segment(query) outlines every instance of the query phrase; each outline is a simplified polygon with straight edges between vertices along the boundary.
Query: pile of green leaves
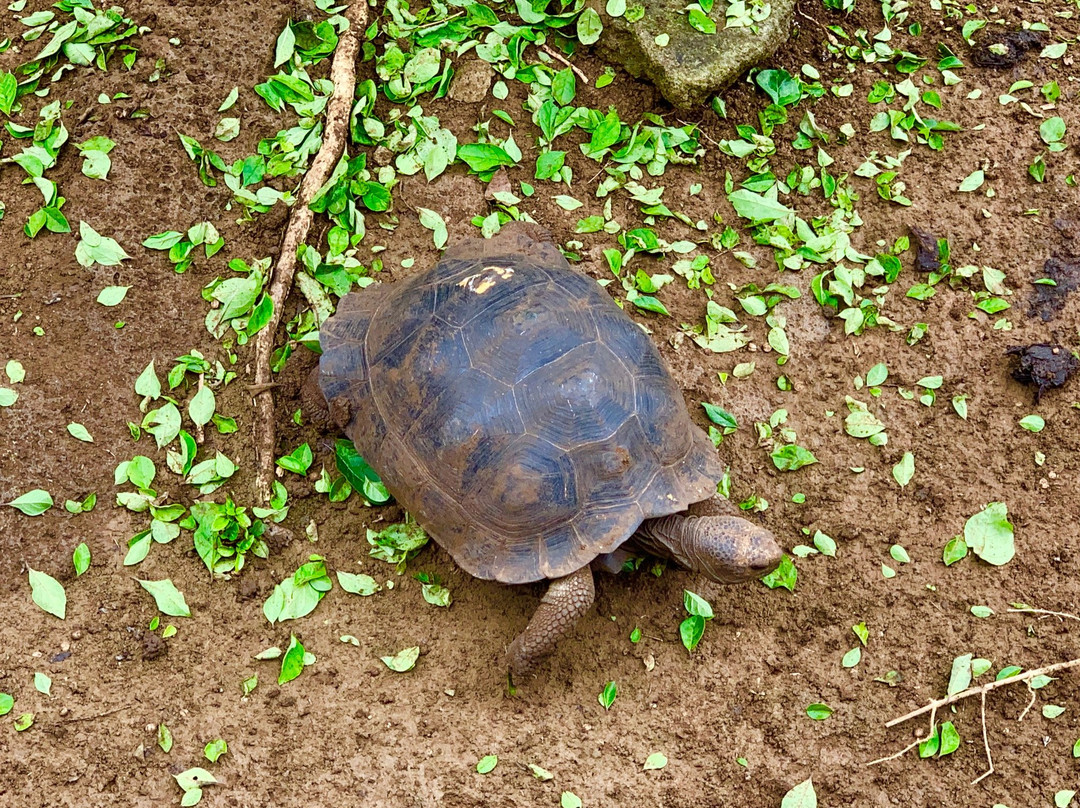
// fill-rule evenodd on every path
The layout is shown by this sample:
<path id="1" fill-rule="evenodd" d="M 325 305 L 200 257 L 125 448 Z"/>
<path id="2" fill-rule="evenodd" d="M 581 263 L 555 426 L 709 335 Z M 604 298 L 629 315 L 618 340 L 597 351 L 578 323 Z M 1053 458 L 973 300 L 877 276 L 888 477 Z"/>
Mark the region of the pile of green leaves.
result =
<path id="1" fill-rule="evenodd" d="M 103 71 L 107 71 L 109 60 L 120 53 L 122 62 L 129 71 L 133 67 L 138 51 L 129 41 L 137 34 L 143 32 L 125 13 L 121 6 L 97 9 L 92 0 L 58 0 L 51 8 L 32 13 L 18 20 L 25 28 L 21 35 L 22 41 L 31 42 L 48 36 L 45 44 L 31 60 L 22 64 L 12 72 L 0 72 L 0 110 L 7 115 L 21 111 L 20 99 L 28 94 L 47 95 L 50 84 L 78 66 L 94 66 Z M 9 8 L 20 11 L 25 7 L 25 0 L 17 0 Z"/>

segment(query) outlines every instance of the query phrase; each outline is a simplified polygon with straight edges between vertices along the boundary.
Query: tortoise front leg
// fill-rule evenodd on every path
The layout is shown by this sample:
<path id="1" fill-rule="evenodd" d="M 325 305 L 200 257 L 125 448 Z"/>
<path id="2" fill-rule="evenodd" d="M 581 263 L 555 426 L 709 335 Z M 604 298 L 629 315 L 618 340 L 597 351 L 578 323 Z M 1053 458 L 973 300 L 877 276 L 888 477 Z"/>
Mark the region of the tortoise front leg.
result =
<path id="1" fill-rule="evenodd" d="M 512 675 L 524 676 L 529 673 L 538 661 L 553 651 L 559 640 L 569 632 L 580 617 L 584 615 L 592 605 L 595 595 L 593 576 L 590 566 L 586 565 L 571 575 L 553 580 L 526 628 L 511 644 L 508 650 L 508 663 Z"/>

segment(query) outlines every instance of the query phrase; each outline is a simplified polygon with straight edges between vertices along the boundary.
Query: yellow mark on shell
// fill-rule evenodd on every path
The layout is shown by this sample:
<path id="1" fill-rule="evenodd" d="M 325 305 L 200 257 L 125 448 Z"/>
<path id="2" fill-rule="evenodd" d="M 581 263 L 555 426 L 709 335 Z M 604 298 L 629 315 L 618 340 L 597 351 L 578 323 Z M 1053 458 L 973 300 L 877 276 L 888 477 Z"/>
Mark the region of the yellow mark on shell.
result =
<path id="1" fill-rule="evenodd" d="M 470 275 L 459 281 L 457 285 L 476 294 L 482 294 L 489 290 L 500 280 L 507 280 L 514 275 L 513 267 L 487 266 L 482 272 Z"/>

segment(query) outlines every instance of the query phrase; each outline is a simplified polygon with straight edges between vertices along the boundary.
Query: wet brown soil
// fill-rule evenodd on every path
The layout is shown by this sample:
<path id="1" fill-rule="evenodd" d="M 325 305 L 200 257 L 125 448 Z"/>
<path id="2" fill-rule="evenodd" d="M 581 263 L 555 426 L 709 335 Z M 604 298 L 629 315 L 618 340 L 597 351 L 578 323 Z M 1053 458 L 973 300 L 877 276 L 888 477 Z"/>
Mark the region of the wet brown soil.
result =
<path id="1" fill-rule="evenodd" d="M 790 363 L 778 370 L 760 318 L 749 319 L 753 344 L 737 354 L 707 354 L 679 336 L 678 325 L 702 320 L 705 295 L 673 285 L 660 292 L 672 318 L 633 312 L 659 343 L 701 424 L 700 400 L 724 406 L 742 426 L 720 446 L 738 501 L 756 493 L 770 504 L 758 518 L 791 549 L 819 530 L 837 539 L 837 556 L 801 559 L 795 593 L 752 585 L 723 588 L 677 570 L 600 578 L 596 606 L 536 677 L 509 697 L 496 662 L 539 601 L 542 585 L 511 588 L 470 578 L 430 546 L 409 567 L 439 575 L 455 596 L 449 610 L 426 605 L 417 581 L 367 557 L 365 526 L 401 519 L 397 509 L 328 503 L 307 481 L 287 475 L 293 509 L 266 562 L 255 559 L 237 580 L 211 582 L 186 533 L 133 569 L 122 566 L 128 540 L 147 520 L 114 505 L 113 467 L 138 452 L 155 458 L 176 501 L 192 501 L 147 437 L 133 444 L 126 423 L 140 419 L 133 381 L 152 358 L 161 369 L 192 348 L 227 363 L 226 353 L 204 329 L 201 290 L 234 257 L 274 256 L 285 220 L 282 208 L 239 226 L 226 189 L 202 187 L 176 138 L 177 130 L 211 143 L 220 101 L 238 85 L 241 137 L 218 148 L 232 160 L 292 121 L 271 111 L 249 88 L 271 72 L 274 39 L 288 17 L 311 13 L 302 2 L 141 1 L 126 10 L 147 27 L 134 71 L 75 71 L 55 86 L 73 142 L 104 134 L 116 141 L 108 183 L 83 177 L 77 150 L 65 149 L 50 176 L 61 184 L 67 217 L 116 238 L 134 257 L 121 267 L 84 269 L 74 260 L 75 235 L 23 236 L 21 226 L 40 200 L 14 164 L 0 169 L 0 366 L 13 357 L 27 368 L 17 405 L 0 411 L 0 502 L 37 487 L 49 490 L 59 505 L 36 519 L 0 507 L 0 690 L 15 696 L 15 710 L 0 721 L 0 804 L 15 806 L 177 805 L 182 794 L 170 775 L 203 764 L 224 782 L 205 791 L 204 805 L 554 806 L 570 790 L 588 806 L 775 806 L 790 786 L 812 776 L 823 806 L 1051 805 L 1055 791 L 1077 788 L 1080 709 L 1074 673 L 1046 687 L 1021 723 L 1029 695 L 1022 686 L 999 691 L 988 700 L 986 721 L 998 773 L 971 787 L 985 766 L 977 702 L 968 700 L 951 715 L 963 742 L 945 759 L 864 764 L 906 746 L 924 723 L 886 730 L 883 722 L 945 692 L 952 658 L 964 653 L 1030 668 L 1080 657 L 1080 622 L 1008 613 L 1012 601 L 1072 613 L 1080 602 L 1080 388 L 1075 380 L 1041 398 L 1012 378 L 1008 347 L 1041 342 L 1079 344 L 1080 297 L 1069 297 L 1046 319 L 1028 313 L 1047 260 L 1074 261 L 1079 253 L 1075 134 L 1080 127 L 1072 63 L 1027 57 L 1012 68 L 964 68 L 961 86 L 943 89 L 945 116 L 964 126 L 939 153 L 917 145 L 901 170 L 910 209 L 878 199 L 872 180 L 853 178 L 863 225 L 852 238 L 868 254 L 918 226 L 951 240 L 953 265 L 990 265 L 1006 272 L 1012 309 L 993 317 L 975 310 L 970 290 L 944 287 L 926 303 L 902 295 L 917 280 L 911 252 L 883 310 L 904 329 L 846 337 L 809 294 L 810 273 L 778 275 L 768 249 L 743 241 L 758 267 L 714 254 L 717 302 L 737 309 L 727 284 L 786 282 L 801 288 L 802 298 L 781 304 L 792 345 Z M 412 208 L 433 206 L 448 218 L 452 240 L 472 233 L 471 216 L 489 211 L 482 185 L 458 166 L 430 187 L 411 177 L 395 193 L 401 224 L 393 233 L 373 230 L 364 245 L 385 244 L 386 282 L 430 265 L 438 256 Z M 828 95 L 812 108 L 823 131 L 855 125 L 852 143 L 827 147 L 838 166 L 851 173 L 872 151 L 896 155 L 902 145 L 869 130 L 866 96 L 879 68 L 837 61 L 822 50 L 822 28 L 800 17 L 799 29 L 772 62 L 796 74 L 804 62 L 855 87 L 850 99 Z M 738 221 L 724 197 L 724 172 L 745 170 L 714 147 L 765 105 L 753 86 L 728 91 L 729 121 L 699 113 L 708 149 L 702 165 L 669 169 L 661 181 L 692 219 Z M 394 588 L 362 600 L 335 589 L 306 620 L 273 627 L 261 615 L 262 601 L 313 552 L 335 568 L 395 581 Z M 1055 112 L 1069 125 L 1066 152 L 1049 156 L 1046 183 L 1032 182 L 1025 168 L 1040 151 L 1037 117 L 997 99 L 1019 78 L 1042 84 L 1055 76 L 1064 92 Z M 1016 530 L 1016 558 L 999 569 L 972 557 L 945 568 L 941 548 L 991 501 L 1005 501 Z M 206 437 L 241 466 L 226 489 L 239 503 L 253 503 L 249 348 L 243 348 L 218 408 L 241 424 L 235 435 Z M 178 276 L 162 254 L 137 246 L 150 234 L 213 220 L 227 240 L 223 252 Z M 531 180 L 532 131 L 518 85 L 506 101 L 424 103 L 462 138 L 497 105 L 514 113 L 526 158 L 510 180 Z M 282 374 L 278 430 L 282 452 L 306 440 L 330 464 L 333 438 L 290 420 L 312 357 L 299 352 Z M 791 473 L 778 473 L 752 427 L 780 408 L 819 463 Z M 651 111 L 676 119 L 651 88 L 621 75 L 609 89 L 582 88 L 579 103 L 617 107 L 624 121 Z M 166 641 L 147 631 L 156 609 L 134 578 L 173 579 L 192 610 Z M 276 663 L 253 660 L 263 648 L 286 645 L 292 630 L 318 659 L 299 679 L 278 688 Z M 710 599 L 717 615 L 692 656 L 678 642 L 684 588 Z M 887 424 L 889 443 L 879 448 L 844 434 L 847 395 L 859 397 Z M 969 52 L 958 31 L 921 1 L 911 8 L 925 29 L 914 45 L 931 58 L 940 40 L 964 58 Z M 68 588 L 67 620 L 48 616 L 31 603 L 26 566 L 51 573 Z M 577 223 L 543 189 L 521 205 L 565 244 Z M 1061 4 L 1003 8 L 1008 23 L 1045 20 L 1062 39 L 1079 31 Z M 610 236 L 583 235 L 583 270 L 601 279 Z M 891 373 L 879 399 L 857 390 L 853 380 L 883 361 Z M 898 395 L 924 376 L 944 377 L 933 407 Z M 587 184 L 597 166 L 571 151 L 579 198 L 600 212 Z M 378 658 L 418 644 L 416 670 L 396 675 Z M 860 621 L 870 630 L 859 666 L 840 666 Z M 957 194 L 960 181 L 980 166 L 996 194 Z M 101 287 L 132 285 L 124 304 L 110 310 L 93 302 Z M 906 450 L 915 453 L 915 478 L 901 489 L 890 472 Z M 845 27 L 881 28 L 880 8 L 863 3 Z M 75 579 L 70 552 L 84 540 L 94 553 L 89 572 Z M 95 491 L 97 509 L 75 517 L 58 506 Z M 784 170 L 813 158 L 784 144 L 773 163 Z M 206 763 L 202 746 L 219 737 L 230 747 L 218 764 Z M 96 442 L 79 444 L 65 430 L 72 420 L 86 425 Z M 806 216 L 830 212 L 818 195 L 796 202 Z M 826 721 L 808 719 L 804 708 L 819 701 L 836 710 Z M 615 218 L 637 223 L 636 205 L 619 196 Z M 747 360 L 758 364 L 748 379 L 717 378 Z M 910 348 L 903 337 L 916 321 L 928 324 L 926 337 Z M 809 2 L 802 9 L 821 24 L 843 20 Z M 607 711 L 596 696 L 613 679 L 619 696 Z M 155 744 L 161 722 L 176 738 L 168 755 Z M 474 764 L 488 753 L 500 756 L 494 772 L 478 775 Z M 1031 412 L 1046 419 L 1037 435 L 1017 426 Z M 53 678 L 50 697 L 33 689 L 35 671 Z M 4 11 L 0 36 L 19 36 L 19 23 Z M 659 772 L 641 770 L 653 751 L 670 760 Z M 968 419 L 959 419 L 948 401 L 967 394 Z M 34 712 L 34 726 L 17 734 L 12 718 Z M 579 65 L 594 77 L 604 66 L 584 53 Z M 1044 702 L 1067 708 L 1053 721 L 1040 715 Z M 244 698 L 240 682 L 257 672 L 261 684 Z M 891 560 L 891 545 L 906 547 L 911 564 Z M 31 100 L 20 120 L 31 124 L 42 102 Z M 554 780 L 534 779 L 527 764 L 548 769 Z M 996 614 L 978 620 L 971 605 L 990 605 Z M 97 98 L 119 92 L 133 96 L 105 106 Z M 660 229 L 674 241 L 688 232 L 669 224 Z M 898 671 L 895 687 L 874 680 Z M 149 82 L 157 59 L 168 68 Z M 794 389 L 777 388 L 781 371 Z"/>

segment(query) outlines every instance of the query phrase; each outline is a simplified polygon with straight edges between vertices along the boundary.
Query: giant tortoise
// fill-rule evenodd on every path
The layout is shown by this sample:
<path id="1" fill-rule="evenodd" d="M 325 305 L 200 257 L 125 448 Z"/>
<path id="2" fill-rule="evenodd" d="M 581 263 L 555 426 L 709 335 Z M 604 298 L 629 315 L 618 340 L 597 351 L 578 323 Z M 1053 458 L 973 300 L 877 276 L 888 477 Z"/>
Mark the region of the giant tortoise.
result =
<path id="1" fill-rule="evenodd" d="M 630 549 L 664 557 L 718 582 L 737 582 L 768 573 L 780 563 L 781 551 L 771 532 L 733 515 L 687 516 L 688 505 L 714 497 L 723 471 L 712 443 L 691 421 L 681 394 L 654 344 L 595 281 L 572 269 L 539 227 L 516 225 L 489 240 L 469 239 L 447 251 L 436 267 L 393 284 L 374 285 L 346 296 L 321 330 L 322 355 L 317 380 L 331 414 L 398 501 L 465 570 L 475 576 L 511 584 L 553 580 L 529 624 L 510 645 L 507 662 L 512 673 L 529 672 L 588 609 L 594 600 L 593 563 L 617 570 Z"/>

